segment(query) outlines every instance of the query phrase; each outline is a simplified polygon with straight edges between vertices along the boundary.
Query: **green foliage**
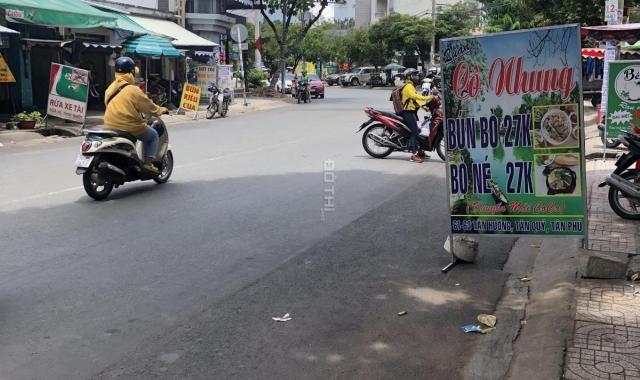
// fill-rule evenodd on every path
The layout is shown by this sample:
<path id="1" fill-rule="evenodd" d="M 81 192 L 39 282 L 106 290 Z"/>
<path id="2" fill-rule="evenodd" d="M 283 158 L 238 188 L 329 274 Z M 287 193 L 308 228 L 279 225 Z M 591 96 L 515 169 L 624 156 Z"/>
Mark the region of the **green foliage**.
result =
<path id="1" fill-rule="evenodd" d="M 253 69 L 248 72 L 247 77 L 250 86 L 255 87 L 253 88 L 263 87 L 264 85 L 263 81 L 267 79 L 268 79 L 268 74 L 261 70 Z"/>
<path id="2" fill-rule="evenodd" d="M 395 52 L 410 56 L 417 54 L 424 64 L 429 57 L 434 31 L 431 20 L 432 19 L 394 13 L 380 19 L 372 25 L 369 31 L 369 39 L 372 43 L 377 42 L 377 50 L 381 50 L 380 55 L 388 60 L 393 57 Z"/>
<path id="3" fill-rule="evenodd" d="M 439 8 L 439 14 L 436 20 L 436 48 L 439 49 L 439 40 L 443 38 L 450 38 L 471 35 L 474 30 L 478 29 L 481 24 L 481 11 L 476 3 L 461 1 L 443 9 Z"/>
<path id="4" fill-rule="evenodd" d="M 36 111 L 30 113 L 24 112 L 19 113 L 12 116 L 11 120 L 15 122 L 30 121 L 36 121 L 36 125 L 40 125 L 44 123 L 44 118 L 40 112 Z"/>

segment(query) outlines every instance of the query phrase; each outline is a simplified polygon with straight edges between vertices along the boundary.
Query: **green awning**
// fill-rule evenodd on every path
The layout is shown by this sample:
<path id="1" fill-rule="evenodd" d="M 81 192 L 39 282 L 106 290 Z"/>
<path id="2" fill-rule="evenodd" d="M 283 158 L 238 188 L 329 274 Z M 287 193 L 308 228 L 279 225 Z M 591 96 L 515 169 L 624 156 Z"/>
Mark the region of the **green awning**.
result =
<path id="1" fill-rule="evenodd" d="M 94 28 L 101 27 L 117 29 L 116 17 L 111 14 L 99 10 L 80 0 L 0 0 L 0 8 L 5 9 L 5 16 L 19 22 L 51 26 L 57 26 L 73 28 Z"/>
<path id="2" fill-rule="evenodd" d="M 117 26 L 116 28 L 122 30 L 133 33 L 135 35 L 154 34 L 154 33 L 146 29 L 134 21 L 124 14 L 118 13 L 108 13 L 116 18 L 116 22 Z"/>
<path id="3" fill-rule="evenodd" d="M 141 35 L 143 36 L 134 37 L 127 40 L 123 45 L 126 49 L 127 53 L 133 53 L 145 56 L 155 56 L 178 57 L 182 55 L 171 43 L 169 39 L 153 35 Z"/>

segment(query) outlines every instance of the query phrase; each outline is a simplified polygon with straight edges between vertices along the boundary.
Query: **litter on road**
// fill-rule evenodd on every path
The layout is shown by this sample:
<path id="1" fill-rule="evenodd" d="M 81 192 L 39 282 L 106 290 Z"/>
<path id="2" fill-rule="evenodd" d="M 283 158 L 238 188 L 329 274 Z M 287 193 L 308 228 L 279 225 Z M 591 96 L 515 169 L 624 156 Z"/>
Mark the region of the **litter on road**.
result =
<path id="1" fill-rule="evenodd" d="M 292 320 L 292 319 L 289 313 L 286 313 L 284 316 L 280 317 L 272 317 L 273 320 L 279 322 L 286 322 Z"/>
<path id="2" fill-rule="evenodd" d="M 528 282 L 532 280 L 532 277 L 524 276 L 525 277 L 521 277 L 519 280 L 523 282 Z"/>
<path id="3" fill-rule="evenodd" d="M 489 327 L 493 327 L 496 325 L 497 321 L 497 317 L 493 315 L 485 314 L 481 314 L 477 316 L 477 320 L 481 323 Z"/>
<path id="4" fill-rule="evenodd" d="M 399 316 L 403 316 L 407 314 L 407 311 L 401 311 L 396 314 Z"/>

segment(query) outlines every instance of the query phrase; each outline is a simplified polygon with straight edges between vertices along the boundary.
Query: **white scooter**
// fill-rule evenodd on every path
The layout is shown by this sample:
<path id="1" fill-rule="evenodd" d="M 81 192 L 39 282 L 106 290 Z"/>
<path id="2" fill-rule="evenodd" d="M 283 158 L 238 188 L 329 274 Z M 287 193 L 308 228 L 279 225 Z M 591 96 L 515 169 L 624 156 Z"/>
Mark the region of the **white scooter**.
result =
<path id="1" fill-rule="evenodd" d="M 144 168 L 143 151 L 143 143 L 134 136 L 126 132 L 102 129 L 93 129 L 87 130 L 87 135 L 81 147 L 81 151 L 75 162 L 76 174 L 83 176 L 83 183 L 86 193 L 95 200 L 102 200 L 107 198 L 114 188 L 118 188 L 126 182 L 152 180 L 160 184 L 167 182 L 172 174 L 174 162 L 166 126 L 160 118 L 152 117 L 147 120 L 158 133 L 160 142 L 157 154 L 157 161 L 153 163 L 158 169 L 160 173 L 154 173 Z"/>

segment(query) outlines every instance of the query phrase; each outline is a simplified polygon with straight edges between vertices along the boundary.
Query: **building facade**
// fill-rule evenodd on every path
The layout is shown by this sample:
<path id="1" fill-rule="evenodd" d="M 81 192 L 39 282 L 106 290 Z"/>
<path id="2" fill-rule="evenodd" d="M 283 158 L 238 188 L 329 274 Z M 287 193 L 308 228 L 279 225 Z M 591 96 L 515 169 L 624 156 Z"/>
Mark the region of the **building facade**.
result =
<path id="1" fill-rule="evenodd" d="M 356 26 L 365 27 L 369 26 L 380 18 L 385 16 L 392 12 L 418 16 L 431 16 L 433 0 L 355 0 L 355 18 Z M 456 3 L 462 0 L 437 0 L 436 7 L 445 7 Z"/>

